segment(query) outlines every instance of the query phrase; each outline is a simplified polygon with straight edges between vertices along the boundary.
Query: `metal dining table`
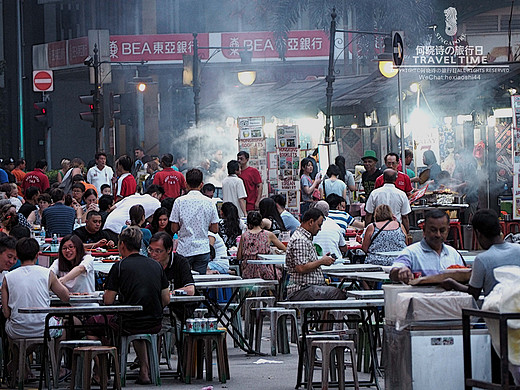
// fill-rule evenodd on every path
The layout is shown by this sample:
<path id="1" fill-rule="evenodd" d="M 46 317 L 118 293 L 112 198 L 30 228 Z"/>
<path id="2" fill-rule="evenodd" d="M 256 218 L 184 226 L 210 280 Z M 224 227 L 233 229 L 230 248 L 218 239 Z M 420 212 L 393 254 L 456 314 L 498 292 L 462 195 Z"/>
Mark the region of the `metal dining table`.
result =
<path id="1" fill-rule="evenodd" d="M 201 282 L 195 282 L 195 286 L 198 291 L 205 296 L 207 305 L 209 310 L 228 331 L 228 333 L 244 352 L 255 354 L 259 354 L 252 347 L 244 336 L 241 329 L 234 325 L 232 319 L 237 318 L 239 311 L 244 304 L 248 294 L 257 288 L 275 288 L 278 283 L 276 280 L 266 280 L 258 278 L 252 279 L 228 280 Z M 219 289 L 230 288 L 233 292 L 225 305 L 221 305 L 217 299 L 217 294 L 211 294 L 210 291 Z M 230 305 L 236 301 L 237 306 L 230 311 Z M 242 290 L 242 294 L 238 293 Z"/>
<path id="2" fill-rule="evenodd" d="M 382 290 L 354 290 L 350 291 L 347 291 L 347 297 L 351 297 L 357 299 L 384 299 L 384 291 Z"/>
<path id="3" fill-rule="evenodd" d="M 48 344 L 50 340 L 50 330 L 49 319 L 55 316 L 62 317 L 67 317 L 69 320 L 67 326 L 63 325 L 52 326 L 53 329 L 57 328 L 74 327 L 72 328 L 86 327 L 82 325 L 74 325 L 73 317 L 84 315 L 96 315 L 100 314 L 105 316 L 105 321 L 107 315 L 141 311 L 143 310 L 143 306 L 125 305 L 109 305 L 105 306 L 71 306 L 20 308 L 18 313 L 42 314 L 46 314 L 45 320 L 44 341 L 44 347 L 42 353 L 42 365 L 40 373 L 39 389 L 43 388 L 44 375 L 49 390 L 51 389 L 50 379 L 48 373 L 48 360 L 47 356 L 48 350 Z M 119 333 L 116 337 L 118 350 L 120 356 L 120 331 L 122 328 L 122 318 L 118 315 L 118 325 Z"/>
<path id="4" fill-rule="evenodd" d="M 303 380 L 303 369 L 310 365 L 304 363 L 308 352 L 306 338 L 309 333 L 309 324 L 337 323 L 343 320 L 329 319 L 311 319 L 311 313 L 316 311 L 331 310 L 343 310 L 356 309 L 360 310 L 362 325 L 368 337 L 371 359 L 371 373 L 369 381 L 359 381 L 360 386 L 375 386 L 380 389 L 378 379 L 379 371 L 376 346 L 375 332 L 378 331 L 379 312 L 379 308 L 384 306 L 384 299 L 351 299 L 337 300 L 297 301 L 286 301 L 277 303 L 278 306 L 299 310 L 302 317 L 302 338 L 298 347 L 299 356 L 296 388 L 308 385 Z M 375 319 L 375 330 L 370 319 L 373 315 Z M 308 372 L 304 377 L 309 378 Z M 345 385 L 353 385 L 350 383 L 345 383 Z"/>

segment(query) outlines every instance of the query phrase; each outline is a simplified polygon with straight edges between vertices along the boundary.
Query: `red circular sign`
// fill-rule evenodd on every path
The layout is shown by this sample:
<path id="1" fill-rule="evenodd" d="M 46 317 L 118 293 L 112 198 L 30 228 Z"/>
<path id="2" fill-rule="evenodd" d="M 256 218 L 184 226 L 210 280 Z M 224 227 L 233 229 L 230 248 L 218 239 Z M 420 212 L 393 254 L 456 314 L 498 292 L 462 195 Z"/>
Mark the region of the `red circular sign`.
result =
<path id="1" fill-rule="evenodd" d="M 39 71 L 34 73 L 33 80 L 34 90 L 37 91 L 48 91 L 52 89 L 53 85 L 53 80 L 52 75 L 50 72 L 46 71 Z"/>

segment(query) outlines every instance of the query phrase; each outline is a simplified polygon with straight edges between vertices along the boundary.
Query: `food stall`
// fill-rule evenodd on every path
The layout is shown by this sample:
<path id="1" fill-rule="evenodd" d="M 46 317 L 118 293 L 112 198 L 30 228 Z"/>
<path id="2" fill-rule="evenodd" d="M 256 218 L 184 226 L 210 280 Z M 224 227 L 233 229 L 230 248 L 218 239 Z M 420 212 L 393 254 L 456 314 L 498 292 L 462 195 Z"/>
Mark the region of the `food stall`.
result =
<path id="1" fill-rule="evenodd" d="M 385 296 L 385 343 L 384 347 L 385 383 L 385 390 L 438 390 L 459 390 L 464 388 L 464 364 L 461 314 L 462 308 L 475 308 L 476 304 L 469 294 L 457 292 L 448 292 L 439 287 L 431 286 L 383 285 Z M 473 378 L 491 381 L 491 341 L 487 329 L 474 327 L 471 338 Z"/>

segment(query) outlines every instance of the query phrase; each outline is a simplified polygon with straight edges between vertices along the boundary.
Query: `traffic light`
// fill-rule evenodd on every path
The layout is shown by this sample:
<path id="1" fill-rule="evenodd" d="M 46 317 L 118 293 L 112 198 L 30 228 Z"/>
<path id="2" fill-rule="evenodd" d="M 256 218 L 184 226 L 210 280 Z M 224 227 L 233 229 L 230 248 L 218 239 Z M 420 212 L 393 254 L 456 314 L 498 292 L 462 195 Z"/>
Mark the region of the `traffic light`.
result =
<path id="1" fill-rule="evenodd" d="M 89 112 L 80 112 L 80 119 L 92 123 L 91 127 L 96 128 L 102 128 L 104 124 L 103 105 L 103 96 L 100 91 L 92 90 L 90 95 L 83 95 L 78 97 L 81 103 L 89 106 L 90 110 Z"/>
<path id="2" fill-rule="evenodd" d="M 52 103 L 50 97 L 46 95 L 41 102 L 34 102 L 34 107 L 37 111 L 37 114 L 34 116 L 35 120 L 41 124 L 46 128 L 50 128 L 53 124 L 52 115 Z"/>
<path id="3" fill-rule="evenodd" d="M 131 93 L 124 93 L 122 94 L 111 94 L 110 108 L 111 110 L 111 118 L 115 119 L 119 119 L 121 124 L 133 126 L 134 122 L 136 109 L 135 104 L 135 94 Z"/>

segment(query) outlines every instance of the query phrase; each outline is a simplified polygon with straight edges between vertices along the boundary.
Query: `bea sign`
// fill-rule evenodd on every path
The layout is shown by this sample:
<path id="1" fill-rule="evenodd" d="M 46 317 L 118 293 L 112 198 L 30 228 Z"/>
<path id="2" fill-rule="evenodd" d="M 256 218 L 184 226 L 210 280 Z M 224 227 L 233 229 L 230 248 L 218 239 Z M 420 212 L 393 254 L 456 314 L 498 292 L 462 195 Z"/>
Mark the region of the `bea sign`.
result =
<path id="1" fill-rule="evenodd" d="M 53 71 L 49 70 L 42 70 L 38 71 L 33 71 L 33 92 L 48 92 L 53 91 Z"/>

